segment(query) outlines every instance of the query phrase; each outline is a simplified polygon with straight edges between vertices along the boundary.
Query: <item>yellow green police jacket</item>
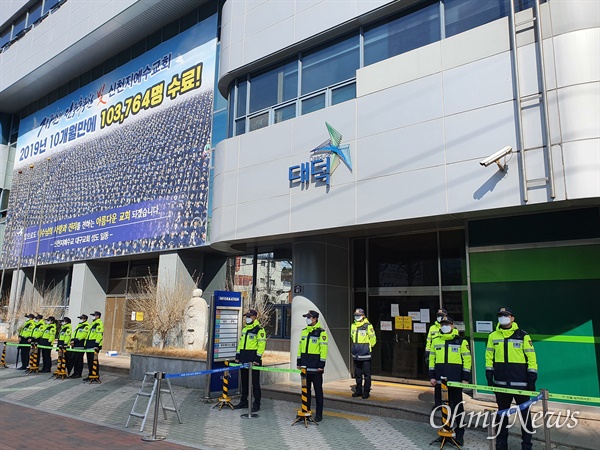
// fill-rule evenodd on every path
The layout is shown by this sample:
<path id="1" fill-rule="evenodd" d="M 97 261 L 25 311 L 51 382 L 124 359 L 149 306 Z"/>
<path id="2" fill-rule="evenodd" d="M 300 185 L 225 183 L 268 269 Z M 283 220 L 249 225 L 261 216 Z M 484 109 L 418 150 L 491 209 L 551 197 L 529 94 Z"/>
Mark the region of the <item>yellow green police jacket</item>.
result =
<path id="1" fill-rule="evenodd" d="M 25 322 L 21 328 L 19 335 L 20 337 L 25 338 L 29 338 L 31 337 L 36 324 L 36 322 L 34 319 L 30 319 Z"/>
<path id="2" fill-rule="evenodd" d="M 61 326 L 58 341 L 58 345 L 64 345 L 62 346 L 69 345 L 69 344 L 71 340 L 72 329 L 72 325 L 70 323 L 66 323 Z"/>
<path id="3" fill-rule="evenodd" d="M 33 340 L 39 340 L 43 334 L 45 323 L 43 320 L 40 320 L 36 322 L 32 332 L 32 336 Z"/>
<path id="4" fill-rule="evenodd" d="M 42 335 L 40 339 L 40 344 L 46 346 L 52 346 L 56 336 L 56 324 L 54 323 L 44 324 Z"/>
<path id="5" fill-rule="evenodd" d="M 78 324 L 73 333 L 73 347 L 84 347 L 84 342 L 87 338 L 89 333 L 90 324 L 87 322 L 83 322 Z"/>
<path id="6" fill-rule="evenodd" d="M 376 343 L 376 335 L 372 325 L 367 318 L 363 318 L 360 322 L 353 322 L 350 330 L 350 334 L 352 342 L 351 353 L 354 360 L 367 360 L 371 359 L 371 352 L 372 348 Z"/>
<path id="7" fill-rule="evenodd" d="M 458 330 L 454 329 L 449 333 L 445 334 L 440 332 L 432 341 L 429 359 L 429 374 L 430 378 L 435 378 L 439 382 L 441 377 L 447 377 L 448 381 L 453 381 L 458 382 L 463 381 L 470 381 L 471 377 L 471 372 L 472 358 L 468 342 L 465 338 L 458 335 Z"/>
<path id="8" fill-rule="evenodd" d="M 426 340 L 426 346 L 425 350 L 428 354 L 431 350 L 431 348 L 432 340 L 440 334 L 441 334 L 440 328 L 441 329 L 440 325 L 437 321 L 433 323 L 429 329 L 428 334 Z"/>
<path id="9" fill-rule="evenodd" d="M 86 340 L 85 346 L 88 348 L 101 347 L 103 340 L 103 324 L 101 319 L 95 319 L 91 324 L 89 329 L 89 333 Z"/>
<path id="10" fill-rule="evenodd" d="M 521 389 L 527 387 L 528 381 L 536 382 L 537 378 L 537 372 L 538 366 L 535 352 L 531 338 L 524 330 L 519 329 L 518 324 L 514 321 L 509 329 L 502 329 L 498 323 L 496 330 L 491 333 L 488 338 L 485 357 L 486 371 L 493 371 L 493 381 L 495 385 Z"/>
<path id="11" fill-rule="evenodd" d="M 308 326 L 302 330 L 298 347 L 297 362 L 297 366 L 305 366 L 308 372 L 315 372 L 319 369 L 324 369 L 328 351 L 328 338 L 327 334 L 318 321 L 314 326 Z"/>
<path id="12" fill-rule="evenodd" d="M 236 354 L 236 359 L 242 363 L 255 362 L 259 363 L 265 350 L 266 344 L 266 333 L 264 329 L 256 319 L 250 324 L 248 324 L 243 327 L 238 344 Z"/>

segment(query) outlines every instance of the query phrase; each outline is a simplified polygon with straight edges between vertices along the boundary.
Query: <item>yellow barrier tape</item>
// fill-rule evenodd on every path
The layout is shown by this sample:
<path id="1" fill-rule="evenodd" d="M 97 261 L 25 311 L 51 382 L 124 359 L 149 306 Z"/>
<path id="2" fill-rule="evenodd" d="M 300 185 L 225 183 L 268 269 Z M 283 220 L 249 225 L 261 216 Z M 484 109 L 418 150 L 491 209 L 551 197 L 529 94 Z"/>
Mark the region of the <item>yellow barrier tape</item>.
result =
<path id="1" fill-rule="evenodd" d="M 463 383 L 455 382 L 448 382 L 447 386 L 454 387 L 479 390 L 513 394 L 529 396 L 535 396 L 539 394 L 539 392 L 530 391 L 487 386 Z M 563 394 L 557 394 L 549 393 L 548 396 L 551 399 L 569 400 L 574 401 L 600 404 L 600 397 L 582 396 Z"/>

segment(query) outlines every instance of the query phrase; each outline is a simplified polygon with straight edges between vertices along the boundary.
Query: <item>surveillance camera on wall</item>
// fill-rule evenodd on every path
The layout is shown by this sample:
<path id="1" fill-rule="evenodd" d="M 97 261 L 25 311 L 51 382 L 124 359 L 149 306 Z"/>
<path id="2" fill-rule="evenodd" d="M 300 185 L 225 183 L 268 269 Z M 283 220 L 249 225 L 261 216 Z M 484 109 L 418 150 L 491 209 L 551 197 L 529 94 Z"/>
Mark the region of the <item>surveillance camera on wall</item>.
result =
<path id="1" fill-rule="evenodd" d="M 505 171 L 506 164 L 500 162 L 500 159 L 507 156 L 508 154 L 512 153 L 512 146 L 506 146 L 497 152 L 479 162 L 482 166 L 487 167 L 493 163 L 496 163 L 501 171 Z"/>

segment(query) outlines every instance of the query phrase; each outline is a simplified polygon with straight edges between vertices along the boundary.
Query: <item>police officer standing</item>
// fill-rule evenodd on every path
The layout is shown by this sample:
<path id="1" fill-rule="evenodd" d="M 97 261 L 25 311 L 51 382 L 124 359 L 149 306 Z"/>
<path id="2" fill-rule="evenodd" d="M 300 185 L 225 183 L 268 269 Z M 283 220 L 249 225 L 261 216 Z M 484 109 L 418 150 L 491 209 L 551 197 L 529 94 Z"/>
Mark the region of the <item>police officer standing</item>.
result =
<path id="1" fill-rule="evenodd" d="M 90 325 L 89 332 L 84 345 L 85 349 L 90 349 L 99 350 L 102 348 L 103 336 L 103 323 L 101 319 L 101 314 L 98 310 L 90 314 L 93 318 L 93 319 Z M 87 355 L 88 373 L 88 377 L 84 378 L 83 381 L 89 381 L 89 377 L 92 373 L 92 369 L 94 358 L 94 352 L 88 352 Z"/>
<path id="2" fill-rule="evenodd" d="M 498 324 L 495 331 L 489 334 L 486 349 L 486 376 L 489 386 L 493 386 L 512 389 L 534 391 L 537 378 L 537 360 L 531 337 L 523 330 L 518 327 L 511 309 L 503 307 L 497 311 Z M 529 400 L 529 396 L 504 393 L 495 393 L 498 407 L 500 411 L 510 408 L 513 398 L 518 406 Z M 528 450 L 532 449 L 531 420 L 529 408 L 525 408 L 519 412 L 525 419 L 525 426 L 522 426 L 522 450 Z M 496 450 L 508 450 L 508 436 L 507 417 L 503 415 L 500 425 L 500 430 L 496 439 Z"/>
<path id="3" fill-rule="evenodd" d="M 49 316 L 46 320 L 43 328 L 42 335 L 39 341 L 40 346 L 48 347 L 52 347 L 55 339 L 57 331 L 56 326 L 56 321 L 53 316 Z M 43 364 L 41 372 L 43 373 L 47 373 L 51 372 L 52 362 L 51 354 L 52 348 L 44 348 L 40 350 L 42 355 Z"/>
<path id="4" fill-rule="evenodd" d="M 16 370 L 26 370 L 29 363 L 30 345 L 33 330 L 36 324 L 35 317 L 33 314 L 24 315 L 27 319 L 21 328 L 19 332 L 19 344 L 28 344 L 25 346 L 19 347 L 21 355 L 21 366 Z"/>
<path id="5" fill-rule="evenodd" d="M 425 367 L 429 368 L 429 357 L 431 350 L 431 346 L 433 339 L 439 335 L 441 326 L 440 323 L 441 319 L 449 313 L 443 308 L 442 308 L 437 311 L 436 316 L 436 320 L 431 326 L 428 331 L 426 341 L 426 345 L 424 357 Z M 434 409 L 442 404 L 441 397 L 441 391 L 437 388 L 434 392 Z"/>
<path id="6" fill-rule="evenodd" d="M 458 331 L 454 326 L 454 320 L 449 316 L 443 316 L 440 322 L 440 333 L 432 339 L 429 361 L 429 371 L 430 381 L 441 399 L 441 378 L 445 377 L 448 381 L 469 383 L 471 377 L 471 370 L 472 358 L 468 342 L 465 338 L 458 335 Z M 460 419 L 464 411 L 462 400 L 462 388 L 448 387 L 448 402 L 453 416 L 457 418 L 455 431 L 456 435 L 455 440 L 458 445 L 464 445 L 464 428 Z"/>
<path id="7" fill-rule="evenodd" d="M 66 352 L 66 348 L 70 345 L 71 339 L 72 330 L 71 319 L 68 317 L 64 317 L 61 321 L 61 325 L 59 333 L 58 341 L 57 345 L 60 347 L 62 346 L 65 350 L 65 357 L 66 371 L 68 375 L 73 366 L 72 356 L 68 354 L 73 352 Z"/>
<path id="8" fill-rule="evenodd" d="M 264 329 L 260 324 L 257 319 L 258 314 L 256 310 L 250 309 L 245 315 L 245 325 L 242 330 L 237 348 L 235 362 L 238 363 L 245 363 L 262 366 L 262 356 L 265 350 L 266 344 L 266 334 Z M 261 400 L 260 371 L 253 371 L 252 378 L 252 389 L 253 399 L 252 412 L 258 412 L 260 409 Z M 238 409 L 248 408 L 248 402 L 249 386 L 248 373 L 249 369 L 241 369 L 240 373 L 242 388 L 240 402 L 233 408 Z"/>
<path id="9" fill-rule="evenodd" d="M 29 339 L 29 342 L 38 344 L 42 336 L 45 325 L 42 315 L 38 313 L 36 316 L 36 321 L 32 333 L 31 339 Z M 37 348 L 37 354 L 38 366 L 40 361 L 40 350 L 41 349 Z"/>
<path id="10" fill-rule="evenodd" d="M 77 317 L 80 321 L 72 335 L 71 348 L 75 350 L 83 350 L 87 338 L 89 333 L 90 323 L 87 322 L 89 316 L 83 314 Z M 83 369 L 83 352 L 78 351 L 76 352 L 67 351 L 67 362 L 70 357 L 72 361 L 73 373 L 69 378 L 81 378 Z"/>
<path id="11" fill-rule="evenodd" d="M 371 387 L 371 353 L 372 349 L 376 343 L 376 337 L 374 329 L 372 325 L 365 316 L 364 310 L 358 307 L 354 313 L 354 321 L 351 326 L 350 332 L 352 343 L 351 352 L 354 363 L 354 370 L 356 385 L 355 390 L 352 396 L 357 397 L 361 396 L 365 399 L 369 398 Z M 364 379 L 364 388 L 363 385 L 363 377 Z"/>
<path id="12" fill-rule="evenodd" d="M 307 406 L 310 411 L 311 397 L 311 385 L 314 386 L 316 402 L 316 410 L 315 421 L 318 422 L 322 421 L 323 407 L 323 374 L 328 351 L 328 338 L 327 334 L 318 321 L 319 317 L 319 313 L 313 310 L 309 310 L 308 313 L 303 315 L 306 319 L 307 327 L 302 330 L 298 347 L 297 364 L 298 370 L 305 366 L 307 373 Z"/>

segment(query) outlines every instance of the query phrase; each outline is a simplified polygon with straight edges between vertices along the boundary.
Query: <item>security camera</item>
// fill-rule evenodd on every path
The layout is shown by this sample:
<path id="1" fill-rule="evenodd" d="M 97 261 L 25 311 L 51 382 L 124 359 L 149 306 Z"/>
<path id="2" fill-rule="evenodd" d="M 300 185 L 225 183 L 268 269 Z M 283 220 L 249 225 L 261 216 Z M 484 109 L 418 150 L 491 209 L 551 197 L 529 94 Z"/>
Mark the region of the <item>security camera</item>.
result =
<path id="1" fill-rule="evenodd" d="M 479 162 L 482 166 L 487 167 L 493 163 L 496 163 L 501 171 L 505 171 L 506 164 L 500 163 L 500 159 L 507 156 L 508 154 L 512 153 L 512 146 L 506 146 L 497 152 Z"/>

